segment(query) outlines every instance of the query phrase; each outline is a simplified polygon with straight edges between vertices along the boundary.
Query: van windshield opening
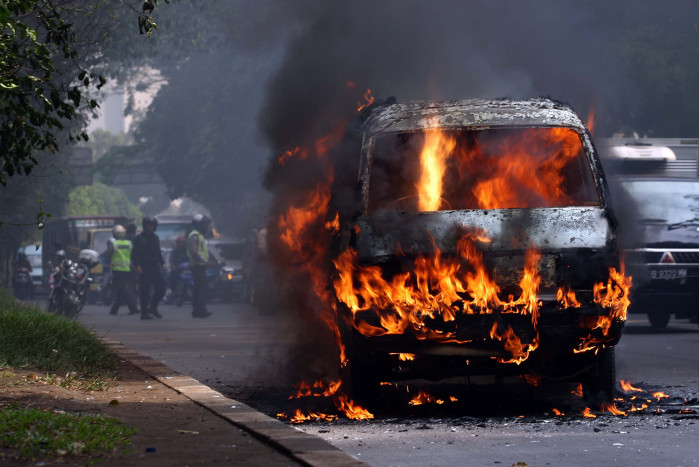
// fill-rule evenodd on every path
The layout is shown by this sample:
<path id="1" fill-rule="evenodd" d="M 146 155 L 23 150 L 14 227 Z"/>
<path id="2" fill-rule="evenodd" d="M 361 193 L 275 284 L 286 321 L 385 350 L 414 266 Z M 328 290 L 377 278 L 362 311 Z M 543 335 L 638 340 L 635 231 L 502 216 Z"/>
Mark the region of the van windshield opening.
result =
<path id="1" fill-rule="evenodd" d="M 385 208 L 416 212 L 445 210 L 553 207 L 600 205 L 600 200 L 580 136 L 575 130 L 567 128 L 491 128 L 487 129 L 438 129 L 390 134 L 378 137 L 373 148 L 369 186 L 369 213 Z"/>

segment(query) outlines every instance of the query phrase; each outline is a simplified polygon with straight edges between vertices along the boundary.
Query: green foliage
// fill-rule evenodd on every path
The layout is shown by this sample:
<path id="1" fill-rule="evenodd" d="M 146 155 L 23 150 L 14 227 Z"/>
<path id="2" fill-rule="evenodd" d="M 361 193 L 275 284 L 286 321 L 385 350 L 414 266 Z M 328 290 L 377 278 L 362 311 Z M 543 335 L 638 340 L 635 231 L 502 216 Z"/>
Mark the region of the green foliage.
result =
<path id="1" fill-rule="evenodd" d="M 96 416 L 88 415 L 49 412 L 38 409 L 29 409 L 13 405 L 0 411 L 0 447 L 19 450 L 19 457 L 24 460 L 31 460 L 60 457 L 72 455 L 87 456 L 94 462 L 101 458 L 115 454 L 115 451 L 130 444 L 130 437 L 136 433 L 136 429 L 124 425 L 118 420 L 101 414 Z"/>
<path id="2" fill-rule="evenodd" d="M 68 203 L 65 210 L 65 215 L 70 216 L 101 215 L 121 215 L 138 220 L 143 216 L 137 206 L 130 202 L 127 196 L 121 189 L 110 187 L 101 183 L 96 183 L 92 185 L 75 187 L 70 193 Z"/>
<path id="3" fill-rule="evenodd" d="M 6 289 L 0 289 L 0 367 L 4 366 L 15 367 L 28 366 L 51 372 L 75 373 L 82 378 L 98 377 L 103 379 L 112 378 L 117 366 L 117 358 L 87 330 L 78 323 L 60 316 L 46 313 L 36 308 L 17 302 Z"/>
<path id="4" fill-rule="evenodd" d="M 5 186 L 0 185 L 0 263 L 0 286 L 9 284 L 11 273 L 10 265 L 19 245 L 35 242 L 41 240 L 41 230 L 38 230 L 49 215 L 58 216 L 62 213 L 71 188 L 71 178 L 62 172 L 68 161 L 68 156 L 63 150 L 55 154 L 39 153 L 34 156 L 39 163 L 29 175 L 10 177 Z"/>
<path id="5" fill-rule="evenodd" d="M 629 76 L 634 76 L 634 85 L 641 90 L 643 98 L 629 102 L 630 114 L 624 125 L 642 134 L 659 137 L 684 137 L 696 135 L 699 118 L 699 107 L 694 104 L 699 97 L 699 50 L 696 46 L 699 35 L 697 30 L 671 29 L 671 25 L 651 22 L 645 22 L 631 27 L 613 44 L 618 51 L 620 64 Z"/>
<path id="6" fill-rule="evenodd" d="M 158 29 L 157 25 L 151 16 L 156 5 L 158 5 L 158 0 L 144 0 L 142 8 L 143 14 L 139 16 L 138 21 L 140 34 L 146 33 L 150 39 L 152 33 L 152 29 Z M 169 0 L 165 0 L 166 3 L 169 3 Z"/>
<path id="7" fill-rule="evenodd" d="M 0 184 L 4 186 L 7 182 L 7 176 L 29 174 L 38 162 L 34 155 L 36 151 L 48 150 L 54 153 L 58 148 L 57 132 L 66 129 L 66 122 L 78 118 L 78 110 L 83 103 L 81 88 L 89 86 L 95 80 L 98 89 L 105 83 L 104 79 L 78 67 L 72 79 L 60 81 L 56 79 L 60 72 L 56 60 L 75 61 L 78 55 L 74 47 L 76 36 L 72 25 L 64 20 L 62 10 L 49 0 L 8 0 L 0 3 Z M 70 140 L 89 139 L 85 133 L 79 131 L 68 135 Z M 97 101 L 91 100 L 86 104 L 90 108 L 98 107 Z M 69 83 L 77 76 L 78 85 Z"/>
<path id="8" fill-rule="evenodd" d="M 92 148 L 95 160 L 98 160 L 113 147 L 118 146 L 124 146 L 130 143 L 130 138 L 128 134 L 122 133 L 112 133 L 112 132 L 100 129 L 97 129 L 89 134 L 89 142 L 81 143 L 78 145 Z"/>

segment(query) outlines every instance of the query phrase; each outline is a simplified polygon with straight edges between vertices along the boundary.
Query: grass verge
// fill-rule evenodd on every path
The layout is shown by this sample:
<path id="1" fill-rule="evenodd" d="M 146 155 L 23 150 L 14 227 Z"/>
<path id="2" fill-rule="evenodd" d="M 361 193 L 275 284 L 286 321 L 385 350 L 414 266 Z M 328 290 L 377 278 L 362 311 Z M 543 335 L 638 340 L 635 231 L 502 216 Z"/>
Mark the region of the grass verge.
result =
<path id="1" fill-rule="evenodd" d="M 116 419 L 100 415 L 80 415 L 50 412 L 37 409 L 29 409 L 12 406 L 0 412 L 0 446 L 17 450 L 19 458 L 29 460 L 73 455 L 89 457 L 91 463 L 99 461 L 102 456 L 113 454 L 130 443 L 130 438 L 137 430 L 127 427 Z"/>
<path id="2" fill-rule="evenodd" d="M 59 316 L 46 313 L 35 307 L 18 302 L 11 297 L 7 290 L 0 289 L 0 367 L 29 367 L 44 371 L 66 375 L 60 378 L 61 385 L 68 385 L 90 390 L 103 389 L 108 386 L 113 379 L 117 368 L 118 360 L 110 351 L 87 330 L 78 323 Z"/>
<path id="3" fill-rule="evenodd" d="M 9 369 L 22 367 L 45 372 L 45 376 L 36 376 L 32 373 L 30 377 L 46 384 L 53 384 L 73 389 L 86 390 L 103 390 L 115 383 L 119 360 L 95 337 L 78 323 L 56 315 L 49 314 L 35 307 L 18 302 L 5 289 L 0 289 L 0 376 L 9 377 L 15 375 Z M 117 451 L 130 444 L 130 438 L 137 430 L 127 427 L 115 418 L 98 415 L 71 414 L 33 408 L 26 408 L 12 403 L 8 406 L 0 405 L 0 465 L 5 454 L 23 460 L 46 460 L 62 458 L 61 463 L 78 460 L 82 464 L 91 464 L 109 456 L 120 455 Z"/>

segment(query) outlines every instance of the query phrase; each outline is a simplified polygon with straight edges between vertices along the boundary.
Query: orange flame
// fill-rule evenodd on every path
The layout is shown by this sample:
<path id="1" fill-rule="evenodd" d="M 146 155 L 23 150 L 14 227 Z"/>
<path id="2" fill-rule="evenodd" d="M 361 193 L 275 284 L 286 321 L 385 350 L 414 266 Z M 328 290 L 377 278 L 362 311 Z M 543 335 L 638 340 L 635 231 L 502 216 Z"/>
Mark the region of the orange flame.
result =
<path id="1" fill-rule="evenodd" d="M 658 391 L 659 392 L 654 392 L 652 395 L 659 401 L 663 398 L 668 398 L 670 397 L 666 394 L 662 392 Z"/>
<path id="2" fill-rule="evenodd" d="M 344 413 L 346 417 L 352 420 L 356 420 L 373 419 L 374 415 L 369 411 L 350 400 L 343 393 L 335 399 L 335 403 L 338 409 Z"/>
<path id="3" fill-rule="evenodd" d="M 587 127 L 590 134 L 592 135 L 594 134 L 595 126 L 595 109 L 591 108 L 588 114 L 588 116 L 586 122 L 586 127 Z"/>
<path id="4" fill-rule="evenodd" d="M 292 417 L 289 417 L 289 422 L 293 424 L 297 424 L 304 423 L 310 421 L 316 420 L 331 421 L 337 420 L 338 416 L 337 415 L 312 412 L 305 414 L 298 408 L 295 413 Z M 277 416 L 279 418 L 287 418 L 286 413 L 278 413 Z"/>
<path id="5" fill-rule="evenodd" d="M 303 397 L 328 397 L 333 395 L 337 392 L 341 385 L 341 381 L 339 380 L 327 383 L 321 380 L 313 383 L 308 383 L 302 380 L 295 385 L 297 388 L 297 393 L 289 397 L 289 399 L 297 399 Z"/>
<path id="6" fill-rule="evenodd" d="M 418 207 L 420 211 L 436 211 L 440 209 L 442 201 L 442 182 L 446 166 L 446 160 L 451 156 L 453 151 L 456 146 L 456 139 L 453 137 L 449 137 L 442 131 L 436 130 L 426 131 L 425 143 L 420 155 L 421 171 L 421 176 L 416 186 L 418 194 Z"/>
<path id="7" fill-rule="evenodd" d="M 629 411 L 629 412 L 642 411 L 649 407 L 648 406 L 648 405 L 644 403 L 639 407 L 632 406 L 631 410 L 630 408 Z"/>
<path id="8" fill-rule="evenodd" d="M 573 291 L 567 286 L 563 286 L 565 287 L 560 287 L 557 291 L 557 300 L 563 308 L 579 308 L 583 306 L 577 299 L 574 291 Z"/>
<path id="9" fill-rule="evenodd" d="M 560 411 L 556 408 L 553 408 L 552 412 L 553 412 L 555 416 L 564 416 L 565 414 Z"/>
<path id="10" fill-rule="evenodd" d="M 298 146 L 293 149 L 285 151 L 282 155 L 278 157 L 278 163 L 283 166 L 287 163 L 285 162 L 293 157 L 298 155 L 301 160 L 305 159 L 308 155 L 307 151 L 300 149 L 302 148 Z"/>
<path id="11" fill-rule="evenodd" d="M 493 175 L 489 178 L 479 181 L 472 189 L 481 209 L 495 209 L 521 207 L 534 207 L 533 201 L 547 200 L 553 204 L 565 203 L 568 197 L 563 188 L 562 169 L 579 155 L 581 150 L 580 136 L 573 130 L 564 128 L 552 128 L 548 129 L 530 129 L 515 136 L 503 138 L 496 151 L 508 157 L 486 157 L 478 147 L 472 154 L 462 154 L 458 157 L 473 164 L 484 163 L 488 165 L 487 172 Z M 538 154 L 550 154 L 552 151 L 552 156 L 544 160 L 540 160 Z"/>
<path id="12" fill-rule="evenodd" d="M 608 411 L 614 415 L 617 416 L 627 416 L 627 414 L 623 411 L 619 410 L 614 403 L 603 403 L 600 408 L 604 411 Z"/>
<path id="13" fill-rule="evenodd" d="M 578 384 L 570 393 L 578 397 L 583 397 L 583 389 L 582 384 Z"/>
<path id="14" fill-rule="evenodd" d="M 620 384 L 622 388 L 625 392 L 633 391 L 637 392 L 641 392 L 643 390 L 632 386 L 632 384 L 631 383 L 623 380 L 620 380 Z"/>
<path id="15" fill-rule="evenodd" d="M 357 103 L 357 112 L 361 111 L 365 108 L 369 106 L 374 103 L 375 99 L 372 95 L 371 89 L 367 89 L 363 96 L 365 102 L 364 103 L 360 102 Z"/>
<path id="16" fill-rule="evenodd" d="M 420 405 L 430 403 L 441 405 L 445 402 L 444 401 L 433 396 L 423 391 L 419 391 L 419 393 L 408 403 L 411 405 Z"/>
<path id="17" fill-rule="evenodd" d="M 612 267 L 609 270 L 609 278 L 606 284 L 598 283 L 593 286 L 594 297 L 594 301 L 605 308 L 609 308 L 611 312 L 609 318 L 613 320 L 626 320 L 627 314 L 627 310 L 630 305 L 630 290 L 632 286 L 632 278 L 626 276 Z"/>
<path id="18" fill-rule="evenodd" d="M 378 314 L 380 326 L 372 325 L 360 318 L 351 322 L 361 334 L 369 337 L 410 332 L 420 339 L 430 339 L 446 342 L 457 342 L 454 332 L 439 332 L 429 328 L 427 320 L 440 319 L 444 322 L 454 321 L 459 313 L 493 313 L 497 310 L 502 312 L 527 314 L 531 316 L 532 325 L 536 325 L 538 318 L 538 308 L 537 293 L 540 279 L 537 274 L 537 266 L 540 256 L 536 251 L 530 250 L 526 255 L 524 273 L 519 285 L 523 293 L 516 299 L 502 300 L 498 295 L 499 289 L 486 270 L 482 255 L 472 240 L 477 236 L 466 232 L 459 242 L 460 258 L 444 258 L 437 247 L 433 256 L 418 256 L 414 261 L 414 271 L 395 274 L 390 281 L 384 279 L 381 268 L 374 266 L 359 266 L 356 252 L 351 248 L 346 250 L 334 261 L 338 274 L 334 286 L 337 297 L 356 318 L 362 312 L 370 312 Z M 491 333 L 492 338 L 503 342 L 503 346 L 512 354 L 512 359 L 505 361 L 518 363 L 526 359 L 531 351 L 538 347 L 538 338 L 529 343 L 522 343 L 510 327 L 500 331 L 495 325 Z"/>
<path id="19" fill-rule="evenodd" d="M 583 417 L 588 418 L 597 418 L 597 416 L 596 415 L 591 413 L 591 409 L 588 407 L 586 407 L 583 411 L 582 413 Z"/>

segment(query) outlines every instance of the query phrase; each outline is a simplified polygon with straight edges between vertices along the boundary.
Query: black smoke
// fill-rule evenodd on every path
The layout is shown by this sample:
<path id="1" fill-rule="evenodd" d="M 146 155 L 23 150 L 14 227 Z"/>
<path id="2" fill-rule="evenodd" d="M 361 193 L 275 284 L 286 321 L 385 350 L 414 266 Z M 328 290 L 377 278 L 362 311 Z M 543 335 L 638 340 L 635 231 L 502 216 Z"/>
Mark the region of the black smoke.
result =
<path id="1" fill-rule="evenodd" d="M 377 98 L 396 97 L 398 101 L 547 96 L 571 104 L 584 119 L 593 109 L 597 118 L 596 135 L 610 134 L 625 125 L 632 125 L 642 90 L 622 59 L 625 36 L 647 22 L 658 27 L 694 30 L 694 8 L 678 1 L 667 3 L 598 0 L 584 1 L 541 0 L 534 2 L 496 0 L 427 2 L 418 0 L 352 1 L 308 0 L 291 9 L 285 1 L 280 3 L 280 12 L 293 25 L 282 64 L 268 83 L 258 125 L 270 149 L 270 161 L 266 174 L 266 186 L 273 194 L 272 218 L 301 200 L 308 189 L 323 181 L 327 174 L 321 163 L 279 165 L 278 159 L 285 151 L 308 144 L 331 132 L 339 125 L 351 124 L 365 89 L 370 89 Z M 337 160 L 334 175 L 351 177 L 357 173 L 350 154 Z M 297 276 L 297 287 L 307 287 L 306 278 Z"/>

